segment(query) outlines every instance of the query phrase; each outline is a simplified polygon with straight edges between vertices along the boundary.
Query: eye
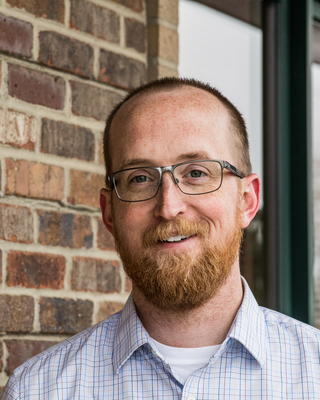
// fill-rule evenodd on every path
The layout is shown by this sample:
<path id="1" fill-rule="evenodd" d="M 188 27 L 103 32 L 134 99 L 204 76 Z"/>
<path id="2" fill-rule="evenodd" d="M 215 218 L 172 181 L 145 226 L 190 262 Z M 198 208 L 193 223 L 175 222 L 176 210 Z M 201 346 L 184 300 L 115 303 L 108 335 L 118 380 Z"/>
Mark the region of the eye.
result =
<path id="1" fill-rule="evenodd" d="M 203 176 L 204 175 L 205 175 L 203 171 L 197 170 L 192 170 L 186 175 L 191 177 L 194 178 L 199 178 Z"/>
<path id="2" fill-rule="evenodd" d="M 137 175 L 139 176 L 135 176 L 131 181 L 131 182 L 138 183 L 143 183 L 151 180 L 148 177 L 144 175 Z"/>

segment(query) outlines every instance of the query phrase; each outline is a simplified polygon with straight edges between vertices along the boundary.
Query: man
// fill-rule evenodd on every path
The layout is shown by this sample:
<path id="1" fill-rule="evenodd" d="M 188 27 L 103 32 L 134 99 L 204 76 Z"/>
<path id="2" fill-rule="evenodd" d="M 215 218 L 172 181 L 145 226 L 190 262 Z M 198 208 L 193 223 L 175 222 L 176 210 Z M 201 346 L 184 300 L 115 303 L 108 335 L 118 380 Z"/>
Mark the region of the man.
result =
<path id="1" fill-rule="evenodd" d="M 123 311 L 33 358 L 18 368 L 10 379 L 3 395 L 4 399 L 258 399 L 320 399 L 320 384 L 319 331 L 283 315 L 259 307 L 239 271 L 239 250 L 243 229 L 249 225 L 259 207 L 260 186 L 258 176 L 251 173 L 247 134 L 242 117 L 232 104 L 217 91 L 197 81 L 167 78 L 133 90 L 114 110 L 107 120 L 104 143 L 107 173 L 106 189 L 101 189 L 101 208 L 105 225 L 113 235 L 126 272 L 132 280 L 133 291 Z"/>

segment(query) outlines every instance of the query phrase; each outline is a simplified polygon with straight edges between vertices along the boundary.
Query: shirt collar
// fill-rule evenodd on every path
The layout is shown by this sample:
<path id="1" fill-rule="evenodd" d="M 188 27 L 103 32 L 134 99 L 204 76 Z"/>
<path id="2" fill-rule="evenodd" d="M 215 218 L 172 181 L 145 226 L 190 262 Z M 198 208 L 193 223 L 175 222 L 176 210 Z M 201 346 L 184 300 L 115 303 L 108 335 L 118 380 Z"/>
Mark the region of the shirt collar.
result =
<path id="1" fill-rule="evenodd" d="M 246 281 L 242 277 L 244 293 L 242 302 L 224 343 L 227 343 L 229 338 L 239 341 L 251 354 L 258 362 L 262 368 L 266 359 L 267 344 L 266 335 L 266 325 L 264 316 L 253 295 Z M 137 314 L 131 293 L 120 315 L 114 342 L 113 357 L 113 364 L 114 370 L 118 373 L 122 366 L 139 347 L 149 342 L 149 336 L 142 324 Z M 224 347 L 223 343 L 220 350 Z"/>
<path id="2" fill-rule="evenodd" d="M 266 360 L 267 345 L 266 332 L 266 324 L 264 315 L 256 301 L 245 279 L 242 276 L 244 294 L 242 303 L 226 338 L 231 338 L 237 340 L 245 347 L 258 362 L 262 368 Z"/>
<path id="3" fill-rule="evenodd" d="M 120 315 L 116 333 L 115 334 L 115 338 L 113 352 L 113 363 L 114 371 L 118 373 L 122 366 L 127 360 L 139 347 L 148 342 L 149 336 L 142 324 L 139 318 L 133 300 L 131 293 Z"/>

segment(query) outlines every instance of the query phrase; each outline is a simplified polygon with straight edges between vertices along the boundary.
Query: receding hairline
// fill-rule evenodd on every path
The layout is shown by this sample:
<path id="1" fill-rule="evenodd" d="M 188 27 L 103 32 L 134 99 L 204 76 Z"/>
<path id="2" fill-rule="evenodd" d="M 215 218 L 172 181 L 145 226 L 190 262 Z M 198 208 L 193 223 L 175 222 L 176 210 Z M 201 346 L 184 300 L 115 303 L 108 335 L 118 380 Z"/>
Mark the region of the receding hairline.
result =
<path id="1" fill-rule="evenodd" d="M 231 133 L 233 132 L 239 143 L 242 151 L 239 157 L 244 174 L 251 174 L 251 167 L 248 138 L 245 123 L 240 113 L 234 105 L 218 90 L 205 83 L 193 79 L 183 78 L 163 78 L 158 80 L 150 82 L 137 88 L 130 90 L 126 96 L 117 104 L 108 116 L 104 133 L 104 155 L 107 174 L 110 173 L 111 161 L 109 156 L 110 140 L 110 131 L 114 118 L 123 105 L 124 105 L 130 100 L 134 98 L 138 100 L 146 96 L 163 92 L 171 92 L 191 88 L 198 89 L 214 97 L 226 112 L 230 122 Z"/>
<path id="2" fill-rule="evenodd" d="M 169 89 L 165 88 L 155 91 L 151 89 L 147 91 L 140 92 L 135 95 L 122 104 L 114 115 L 109 128 L 110 133 L 115 124 L 122 123 L 122 121 L 129 120 L 133 116 L 147 114 L 149 109 L 152 109 L 153 105 L 152 101 L 152 97 L 156 95 L 154 104 L 157 106 L 163 101 L 165 103 L 168 101 L 173 102 L 170 104 L 174 104 L 175 98 L 173 97 L 167 98 L 166 95 L 172 93 L 177 93 L 176 99 L 178 103 L 180 103 L 182 108 L 184 103 L 181 103 L 181 97 L 178 93 L 184 91 L 187 93 L 190 91 L 190 96 L 186 98 L 185 107 L 190 108 L 194 107 L 197 108 L 210 109 L 210 111 L 225 113 L 226 117 L 230 120 L 229 112 L 222 102 L 215 96 L 201 89 L 192 86 L 182 85 L 181 87 Z M 213 96 L 214 100 L 212 102 L 209 98 Z M 162 98 L 156 97 L 164 95 Z M 116 121 L 119 117 L 120 121 Z"/>

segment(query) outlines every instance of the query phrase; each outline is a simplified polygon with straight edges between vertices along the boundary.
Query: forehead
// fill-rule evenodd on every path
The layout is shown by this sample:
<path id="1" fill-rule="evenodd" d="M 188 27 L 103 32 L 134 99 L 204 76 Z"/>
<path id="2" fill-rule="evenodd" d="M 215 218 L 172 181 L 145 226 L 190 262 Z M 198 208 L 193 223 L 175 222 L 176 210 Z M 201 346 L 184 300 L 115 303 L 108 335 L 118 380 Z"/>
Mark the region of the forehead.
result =
<path id="1" fill-rule="evenodd" d="M 145 154 L 158 158 L 162 155 L 163 162 L 171 156 L 173 160 L 179 153 L 189 153 L 193 151 L 204 150 L 208 143 L 215 143 L 216 147 L 222 147 L 222 141 L 225 148 L 229 140 L 230 126 L 230 119 L 226 110 L 220 101 L 211 94 L 203 90 L 192 87 L 187 87 L 182 89 L 137 95 L 132 98 L 123 105 L 115 116 L 110 129 L 109 149 L 112 156 L 112 164 L 118 164 L 119 157 L 123 159 L 134 157 L 140 158 Z M 167 152 L 168 158 L 163 154 Z M 218 152 L 214 158 L 218 158 Z"/>

